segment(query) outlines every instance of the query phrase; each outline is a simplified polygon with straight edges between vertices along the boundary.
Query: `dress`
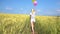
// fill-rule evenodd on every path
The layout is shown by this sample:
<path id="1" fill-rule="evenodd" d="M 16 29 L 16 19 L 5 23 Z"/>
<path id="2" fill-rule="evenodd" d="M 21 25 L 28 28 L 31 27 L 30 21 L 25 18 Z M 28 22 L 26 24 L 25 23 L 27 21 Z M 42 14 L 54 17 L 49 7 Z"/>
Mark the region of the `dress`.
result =
<path id="1" fill-rule="evenodd" d="M 31 23 L 35 22 L 35 12 L 31 13 L 30 12 L 31 17 L 31 21 L 30 19 Z"/>

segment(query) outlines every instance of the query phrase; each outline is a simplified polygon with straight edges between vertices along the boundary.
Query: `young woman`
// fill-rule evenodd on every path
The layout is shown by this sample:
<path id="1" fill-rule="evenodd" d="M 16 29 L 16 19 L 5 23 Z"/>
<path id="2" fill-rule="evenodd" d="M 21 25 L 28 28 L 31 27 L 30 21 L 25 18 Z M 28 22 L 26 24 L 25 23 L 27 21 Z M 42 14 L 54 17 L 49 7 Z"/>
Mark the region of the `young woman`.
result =
<path id="1" fill-rule="evenodd" d="M 35 17 L 35 10 L 33 8 L 32 11 L 30 14 L 30 20 L 31 24 L 32 34 L 34 34 L 34 29 Z"/>

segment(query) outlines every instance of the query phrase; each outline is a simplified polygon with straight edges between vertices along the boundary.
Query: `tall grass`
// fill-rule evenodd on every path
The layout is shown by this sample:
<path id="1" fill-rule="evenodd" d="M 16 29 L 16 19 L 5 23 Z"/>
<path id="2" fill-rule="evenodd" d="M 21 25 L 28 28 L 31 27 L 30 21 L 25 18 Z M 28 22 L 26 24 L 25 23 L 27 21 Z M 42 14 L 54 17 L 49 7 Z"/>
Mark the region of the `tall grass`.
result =
<path id="1" fill-rule="evenodd" d="M 30 19 L 29 15 L 25 15 L 13 14 L 0 14 L 0 34 L 31 34 L 31 30 Z M 60 17 L 56 16 L 36 16 L 35 29 L 36 34 L 60 34 Z"/>

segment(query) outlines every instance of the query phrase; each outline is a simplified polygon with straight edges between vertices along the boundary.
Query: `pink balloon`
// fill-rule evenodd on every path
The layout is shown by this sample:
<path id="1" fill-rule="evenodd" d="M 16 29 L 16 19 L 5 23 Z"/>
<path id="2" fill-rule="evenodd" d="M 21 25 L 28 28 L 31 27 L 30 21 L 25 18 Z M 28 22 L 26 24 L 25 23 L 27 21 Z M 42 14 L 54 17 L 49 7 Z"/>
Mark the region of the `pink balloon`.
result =
<path id="1" fill-rule="evenodd" d="M 37 4 L 37 1 L 34 1 L 34 6 L 38 5 Z"/>

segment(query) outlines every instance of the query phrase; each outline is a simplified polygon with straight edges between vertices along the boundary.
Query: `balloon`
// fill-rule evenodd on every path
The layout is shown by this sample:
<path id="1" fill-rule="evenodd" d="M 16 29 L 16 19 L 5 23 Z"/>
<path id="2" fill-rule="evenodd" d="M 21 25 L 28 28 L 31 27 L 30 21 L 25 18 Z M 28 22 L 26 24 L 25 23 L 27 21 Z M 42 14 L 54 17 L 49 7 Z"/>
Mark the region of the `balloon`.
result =
<path id="1" fill-rule="evenodd" d="M 33 3 L 35 0 L 32 0 Z"/>
<path id="2" fill-rule="evenodd" d="M 34 1 L 34 6 L 38 5 L 37 4 L 37 1 Z"/>

